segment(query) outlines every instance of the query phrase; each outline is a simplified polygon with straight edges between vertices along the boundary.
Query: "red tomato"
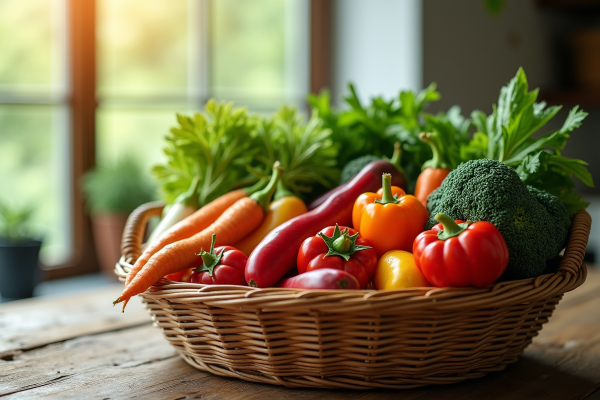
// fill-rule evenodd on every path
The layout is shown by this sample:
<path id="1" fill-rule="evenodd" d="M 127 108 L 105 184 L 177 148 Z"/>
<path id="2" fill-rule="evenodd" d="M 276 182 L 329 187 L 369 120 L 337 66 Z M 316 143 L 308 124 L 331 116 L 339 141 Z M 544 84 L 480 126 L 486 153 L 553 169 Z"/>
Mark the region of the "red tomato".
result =
<path id="1" fill-rule="evenodd" d="M 353 229 L 346 227 L 339 227 L 337 225 L 328 227 L 322 230 L 315 236 L 307 238 L 302 244 L 297 257 L 297 266 L 299 274 L 324 268 L 329 268 L 346 271 L 357 279 L 361 288 L 365 288 L 371 280 L 377 265 L 377 256 L 369 241 L 363 238 Z"/>
<path id="2" fill-rule="evenodd" d="M 199 265 L 195 267 L 190 279 L 190 283 L 197 283 L 211 285 L 236 285 L 247 286 L 245 278 L 245 269 L 248 258 L 243 252 L 231 246 L 221 246 L 215 249 L 211 245 L 211 250 L 209 253 L 202 251 L 200 255 Z"/>

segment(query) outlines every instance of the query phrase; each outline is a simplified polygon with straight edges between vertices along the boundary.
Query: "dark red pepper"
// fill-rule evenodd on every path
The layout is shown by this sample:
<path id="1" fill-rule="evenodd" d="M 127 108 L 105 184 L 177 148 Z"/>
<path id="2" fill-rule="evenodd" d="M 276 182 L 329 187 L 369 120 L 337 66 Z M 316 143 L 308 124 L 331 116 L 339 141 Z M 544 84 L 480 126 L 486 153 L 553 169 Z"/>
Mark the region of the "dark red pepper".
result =
<path id="1" fill-rule="evenodd" d="M 245 267 L 247 262 L 247 256 L 239 250 L 231 246 L 221 246 L 215 249 L 214 247 L 216 236 L 214 233 L 212 239 L 211 248 L 209 252 L 203 250 L 198 254 L 202 260 L 200 266 L 194 269 L 190 278 L 190 283 L 196 283 L 212 285 L 239 285 L 246 286 L 246 282 L 244 276 Z"/>
<path id="2" fill-rule="evenodd" d="M 324 268 L 311 271 L 283 280 L 278 286 L 285 288 L 312 289 L 361 289 L 358 280 L 351 274 L 345 271 L 337 269 Z"/>
<path id="3" fill-rule="evenodd" d="M 365 166 L 357 176 L 361 175 L 368 172 L 372 173 L 372 177 L 376 183 L 373 190 L 367 190 L 375 192 L 380 188 L 381 177 L 383 173 L 390 173 L 392 176 L 392 186 L 396 186 L 406 190 L 407 186 L 406 179 L 403 172 L 399 171 L 395 165 L 385 160 L 381 160 L 377 161 L 374 161 Z M 318 197 L 309 203 L 307 207 L 309 211 L 318 207 L 334 194 L 348 186 L 354 179 L 333 189 L 332 189 Z"/>
<path id="4" fill-rule="evenodd" d="M 354 178 L 346 184 L 341 186 L 337 191 L 318 207 L 283 224 L 273 230 L 264 238 L 250 255 L 246 269 L 245 277 L 249 285 L 262 288 L 271 287 L 277 282 L 290 270 L 296 266 L 296 258 L 302 242 L 307 238 L 315 235 L 323 228 L 337 224 L 346 226 L 351 224 L 353 206 L 356 199 L 360 194 L 370 191 L 376 192 L 381 186 L 381 176 L 384 171 L 392 175 L 392 180 L 400 174 L 396 167 L 392 164 L 384 160 L 371 162 Z"/>

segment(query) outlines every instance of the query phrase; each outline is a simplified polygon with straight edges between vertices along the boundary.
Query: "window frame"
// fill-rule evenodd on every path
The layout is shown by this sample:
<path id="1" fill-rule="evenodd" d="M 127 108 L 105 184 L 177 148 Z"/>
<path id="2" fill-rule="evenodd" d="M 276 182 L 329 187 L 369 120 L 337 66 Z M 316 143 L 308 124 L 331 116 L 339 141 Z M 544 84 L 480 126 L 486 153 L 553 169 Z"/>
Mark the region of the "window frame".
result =
<path id="1" fill-rule="evenodd" d="M 95 166 L 96 154 L 96 111 L 98 104 L 96 97 L 96 0 L 67 0 L 69 58 L 68 62 L 70 91 L 67 103 L 70 108 L 71 166 L 71 189 L 72 213 L 71 217 L 72 241 L 72 251 L 70 259 L 66 263 L 53 266 L 45 269 L 45 278 L 51 280 L 100 271 L 94 246 L 90 218 L 86 211 L 80 184 L 83 174 Z M 316 93 L 331 86 L 331 58 L 332 0 L 310 0 L 309 23 L 309 83 L 311 92 Z"/>

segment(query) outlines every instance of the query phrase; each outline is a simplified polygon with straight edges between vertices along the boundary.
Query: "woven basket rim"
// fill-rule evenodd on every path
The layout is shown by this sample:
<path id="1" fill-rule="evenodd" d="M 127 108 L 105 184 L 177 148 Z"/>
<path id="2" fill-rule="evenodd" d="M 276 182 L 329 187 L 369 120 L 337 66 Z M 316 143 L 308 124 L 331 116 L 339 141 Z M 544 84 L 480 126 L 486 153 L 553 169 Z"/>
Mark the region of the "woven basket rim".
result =
<path id="1" fill-rule="evenodd" d="M 386 290 L 318 290 L 275 288 L 254 288 L 246 286 L 214 285 L 176 282 L 163 278 L 141 295 L 148 298 L 180 303 L 192 303 L 200 301 L 215 307 L 232 308 L 238 310 L 264 308 L 275 310 L 305 309 L 318 305 L 320 310 L 332 309 L 345 312 L 353 312 L 384 308 L 388 304 L 396 306 L 401 299 L 404 311 L 423 310 L 423 306 L 437 310 L 473 309 L 488 305 L 500 306 L 538 300 L 567 292 L 581 285 L 586 280 L 587 272 L 583 259 L 591 226 L 591 216 L 584 209 L 574 216 L 569 240 L 557 272 L 526 279 L 498 282 L 485 288 L 459 288 L 455 287 L 437 288 L 433 287 Z M 122 248 L 123 255 L 115 267 L 115 273 L 121 280 L 125 279 L 132 266 L 132 262 L 139 256 L 145 224 L 151 216 L 161 214 L 163 203 L 154 202 L 142 205 L 130 215 L 123 235 Z"/>

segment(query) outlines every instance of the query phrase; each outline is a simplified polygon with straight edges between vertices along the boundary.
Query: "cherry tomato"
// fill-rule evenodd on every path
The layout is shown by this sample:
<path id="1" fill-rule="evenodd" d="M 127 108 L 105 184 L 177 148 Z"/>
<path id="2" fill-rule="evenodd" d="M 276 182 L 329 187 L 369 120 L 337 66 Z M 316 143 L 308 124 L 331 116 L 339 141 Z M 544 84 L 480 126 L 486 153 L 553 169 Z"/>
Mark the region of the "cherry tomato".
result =
<path id="1" fill-rule="evenodd" d="M 245 269 L 248 258 L 243 252 L 231 246 L 221 246 L 215 249 L 214 246 L 216 235 L 213 235 L 213 239 L 210 252 L 201 251 L 198 264 L 194 269 L 190 279 L 190 283 L 196 283 L 212 285 L 238 285 L 247 286 L 245 278 Z"/>

